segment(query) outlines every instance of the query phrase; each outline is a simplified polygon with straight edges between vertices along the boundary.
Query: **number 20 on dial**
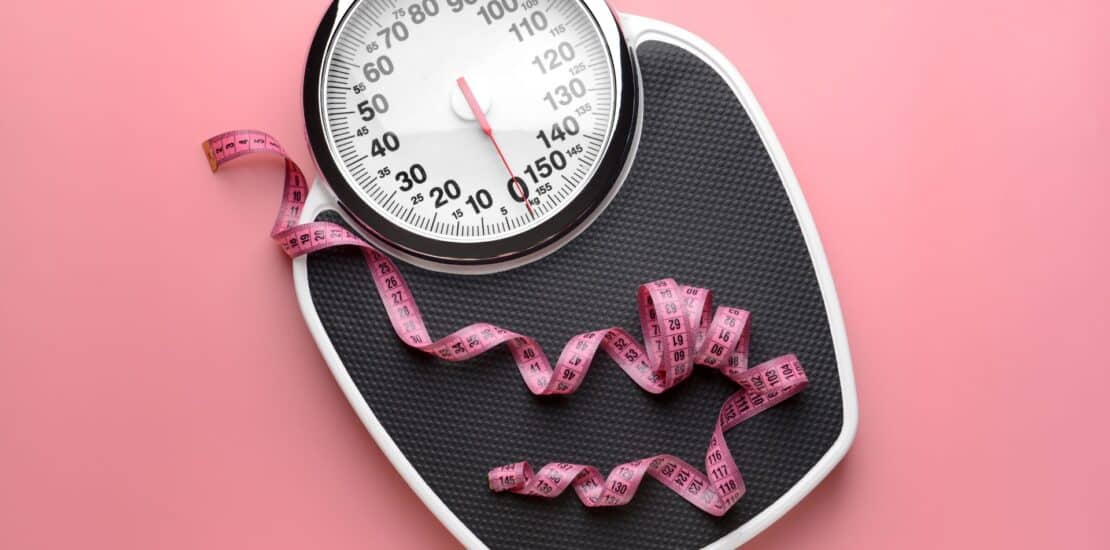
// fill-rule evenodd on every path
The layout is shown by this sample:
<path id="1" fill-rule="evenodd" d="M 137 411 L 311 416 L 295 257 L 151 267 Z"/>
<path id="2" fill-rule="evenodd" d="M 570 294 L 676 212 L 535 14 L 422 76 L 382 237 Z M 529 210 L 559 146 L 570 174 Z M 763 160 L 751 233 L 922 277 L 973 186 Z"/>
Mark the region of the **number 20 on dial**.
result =
<path id="1" fill-rule="evenodd" d="M 605 0 L 346 0 L 333 3 L 315 36 L 306 70 L 304 102 L 309 141 L 322 175 L 342 206 L 372 240 L 404 259 L 435 269 L 451 270 L 453 266 L 491 266 L 540 258 L 590 224 L 617 190 L 636 147 L 640 104 L 639 80 L 633 54 Z"/>

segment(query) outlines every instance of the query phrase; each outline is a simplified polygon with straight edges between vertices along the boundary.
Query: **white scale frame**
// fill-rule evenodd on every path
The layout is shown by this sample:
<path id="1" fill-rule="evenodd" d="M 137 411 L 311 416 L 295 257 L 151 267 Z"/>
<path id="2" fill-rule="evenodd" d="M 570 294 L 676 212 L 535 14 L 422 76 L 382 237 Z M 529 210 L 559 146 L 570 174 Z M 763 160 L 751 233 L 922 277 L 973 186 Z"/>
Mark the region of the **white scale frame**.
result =
<path id="1" fill-rule="evenodd" d="M 844 410 L 842 431 L 827 452 L 801 479 L 767 509 L 705 548 L 725 550 L 744 544 L 783 516 L 815 488 L 843 458 L 852 444 L 858 429 L 858 403 L 850 353 L 841 310 L 824 250 L 801 189 L 779 142 L 751 90 L 736 69 L 721 53 L 696 35 L 667 23 L 640 16 L 621 14 L 621 26 L 632 48 L 645 41 L 658 41 L 679 47 L 693 54 L 713 68 L 730 86 L 756 127 L 785 187 L 806 242 L 824 300 L 838 366 Z M 425 481 L 401 451 L 365 401 L 329 339 L 313 303 L 308 281 L 307 258 L 301 257 L 293 261 L 294 284 L 300 307 L 308 327 L 335 379 L 369 433 L 405 481 L 446 528 L 466 547 L 480 549 L 487 547 L 446 505 Z M 351 227 L 358 228 L 358 223 L 346 216 L 325 182 L 317 180 L 310 193 L 301 218 L 301 222 L 312 222 L 323 210 L 341 213 Z M 552 249 L 559 249 L 578 233 L 569 236 Z"/>

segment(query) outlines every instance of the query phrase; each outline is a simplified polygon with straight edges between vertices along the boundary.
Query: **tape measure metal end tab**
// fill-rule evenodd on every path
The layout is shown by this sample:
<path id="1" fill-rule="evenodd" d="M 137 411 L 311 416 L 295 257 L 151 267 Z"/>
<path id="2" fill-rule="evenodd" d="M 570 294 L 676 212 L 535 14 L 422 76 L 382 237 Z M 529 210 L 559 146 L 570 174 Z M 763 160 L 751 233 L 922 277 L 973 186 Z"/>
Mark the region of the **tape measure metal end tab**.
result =
<path id="1" fill-rule="evenodd" d="M 202 143 L 202 148 L 209 163 L 210 168 L 213 173 L 217 173 L 219 166 L 219 164 L 212 150 L 211 143 L 210 139 Z"/>

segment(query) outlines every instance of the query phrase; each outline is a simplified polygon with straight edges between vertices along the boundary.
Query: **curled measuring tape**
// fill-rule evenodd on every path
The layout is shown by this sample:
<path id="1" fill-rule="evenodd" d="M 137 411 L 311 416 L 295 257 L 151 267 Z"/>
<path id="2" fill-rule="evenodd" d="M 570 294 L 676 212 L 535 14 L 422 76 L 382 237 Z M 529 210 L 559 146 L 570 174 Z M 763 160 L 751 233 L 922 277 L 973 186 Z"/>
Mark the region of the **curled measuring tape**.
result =
<path id="1" fill-rule="evenodd" d="M 485 323 L 472 324 L 436 341 L 429 334 L 409 287 L 391 260 L 344 227 L 328 222 L 298 223 L 309 189 L 303 173 L 276 139 L 261 131 L 243 130 L 223 133 L 204 142 L 203 147 L 213 172 L 234 159 L 258 153 L 276 155 L 285 161 L 285 182 L 281 207 L 270 235 L 291 259 L 341 245 L 360 248 L 397 336 L 410 347 L 452 362 L 465 361 L 503 344 L 508 346 L 529 391 L 537 395 L 563 395 L 575 392 L 581 384 L 598 350 L 604 351 L 641 388 L 656 395 L 688 379 L 696 363 L 716 369 L 742 388 L 723 404 L 705 457 L 705 473 L 674 455 L 658 455 L 616 466 L 607 477 L 591 466 L 565 463 L 549 464 L 535 472 L 526 461 L 494 468 L 488 475 L 490 490 L 551 498 L 572 487 L 585 506 L 619 506 L 631 501 L 644 477 L 651 476 L 700 509 L 717 517 L 725 514 L 745 492 L 745 485 L 723 435 L 727 430 L 803 390 L 808 380 L 797 358 L 789 354 L 748 369 L 750 313 L 735 308 L 719 307 L 711 315 L 712 297 L 710 290 L 677 284 L 669 278 L 640 286 L 637 299 L 644 346 L 622 328 L 612 328 L 579 334 L 569 340 L 553 367 L 535 339 Z"/>

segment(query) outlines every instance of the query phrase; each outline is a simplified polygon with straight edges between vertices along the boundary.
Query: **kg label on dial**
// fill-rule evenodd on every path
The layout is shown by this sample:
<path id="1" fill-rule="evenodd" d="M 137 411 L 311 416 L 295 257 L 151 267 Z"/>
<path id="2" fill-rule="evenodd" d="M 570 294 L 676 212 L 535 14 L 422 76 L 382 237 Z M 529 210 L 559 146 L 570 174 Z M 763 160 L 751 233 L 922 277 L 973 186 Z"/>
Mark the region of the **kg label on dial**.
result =
<path id="1" fill-rule="evenodd" d="M 361 0 L 337 3 L 321 25 L 309 59 L 305 88 L 306 119 L 313 152 L 323 175 L 347 212 L 374 238 L 400 255 L 448 265 L 497 263 L 539 254 L 592 219 L 616 189 L 634 150 L 639 104 L 638 79 L 631 51 L 604 1 L 558 0 Z"/>

